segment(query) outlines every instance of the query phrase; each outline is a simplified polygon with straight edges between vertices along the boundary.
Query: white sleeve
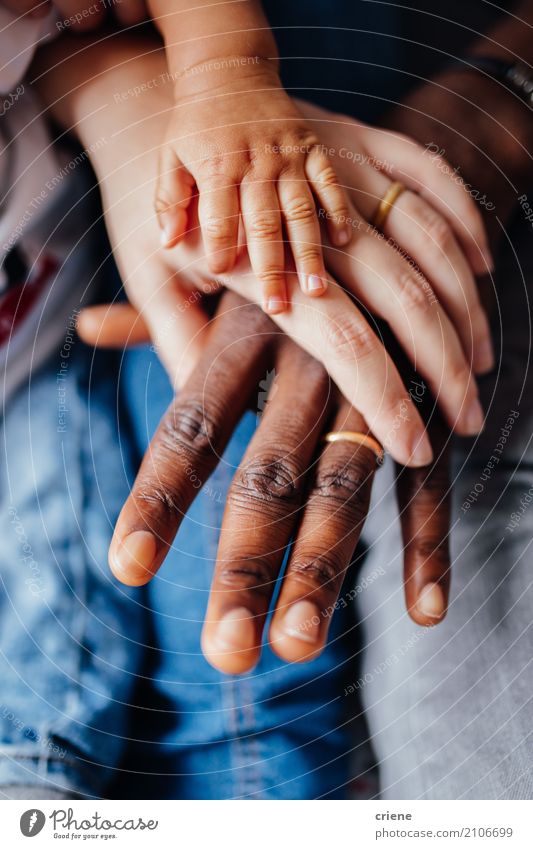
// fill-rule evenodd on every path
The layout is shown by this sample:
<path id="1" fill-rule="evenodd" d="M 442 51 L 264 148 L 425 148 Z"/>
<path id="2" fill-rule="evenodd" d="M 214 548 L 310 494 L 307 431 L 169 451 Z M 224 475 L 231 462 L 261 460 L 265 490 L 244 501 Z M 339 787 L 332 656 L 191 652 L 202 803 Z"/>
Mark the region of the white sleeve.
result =
<path id="1" fill-rule="evenodd" d="M 58 35 L 58 30 L 56 26 L 57 13 L 53 8 L 45 18 L 35 19 L 27 16 L 19 17 L 0 6 L 0 93 L 5 95 L 13 91 L 20 82 L 25 74 L 39 45 Z"/>

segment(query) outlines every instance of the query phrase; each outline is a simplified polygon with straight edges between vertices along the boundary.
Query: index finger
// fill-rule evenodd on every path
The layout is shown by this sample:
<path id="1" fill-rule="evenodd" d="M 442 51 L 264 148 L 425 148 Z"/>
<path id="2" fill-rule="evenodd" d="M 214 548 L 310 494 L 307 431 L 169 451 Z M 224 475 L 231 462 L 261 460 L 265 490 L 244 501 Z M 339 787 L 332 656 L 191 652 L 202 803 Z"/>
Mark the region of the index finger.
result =
<path id="1" fill-rule="evenodd" d="M 109 551 L 110 568 L 118 579 L 129 585 L 139 586 L 148 582 L 161 566 L 185 513 L 217 463 L 244 411 L 263 368 L 263 353 L 266 349 L 265 336 L 258 332 L 257 321 L 246 322 L 242 310 L 257 310 L 231 295 L 224 298 L 225 303 L 232 307 L 213 322 L 212 334 L 196 369 L 182 391 L 166 412 L 148 448 L 129 496 L 119 516 Z M 242 334 L 242 326 L 251 328 L 251 335 Z"/>

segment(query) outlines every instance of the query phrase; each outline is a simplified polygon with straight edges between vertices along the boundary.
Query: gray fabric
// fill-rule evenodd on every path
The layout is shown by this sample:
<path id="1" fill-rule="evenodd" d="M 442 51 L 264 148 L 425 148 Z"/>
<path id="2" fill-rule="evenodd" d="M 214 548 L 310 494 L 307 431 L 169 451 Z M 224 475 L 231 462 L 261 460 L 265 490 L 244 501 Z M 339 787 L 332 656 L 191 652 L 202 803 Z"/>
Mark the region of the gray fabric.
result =
<path id="1" fill-rule="evenodd" d="M 374 745 L 380 764 L 382 796 L 388 799 L 530 799 L 533 795 L 533 668 L 533 588 L 533 450 L 530 443 L 533 429 L 533 378 L 529 370 L 530 312 L 525 282 L 532 280 L 532 252 L 521 249 L 531 243 L 531 230 L 523 221 L 515 258 L 510 249 L 497 280 L 500 312 L 497 333 L 501 333 L 504 353 L 498 372 L 482 380 L 483 399 L 489 414 L 486 429 L 478 441 L 459 440 L 455 454 L 452 548 L 453 562 L 451 603 L 447 619 L 435 629 L 421 629 L 406 616 L 403 599 L 401 542 L 390 466 L 379 474 L 365 536 L 371 550 L 363 569 L 368 574 L 382 566 L 385 574 L 358 597 L 359 611 L 367 640 L 362 677 L 357 683 L 366 709 Z"/>

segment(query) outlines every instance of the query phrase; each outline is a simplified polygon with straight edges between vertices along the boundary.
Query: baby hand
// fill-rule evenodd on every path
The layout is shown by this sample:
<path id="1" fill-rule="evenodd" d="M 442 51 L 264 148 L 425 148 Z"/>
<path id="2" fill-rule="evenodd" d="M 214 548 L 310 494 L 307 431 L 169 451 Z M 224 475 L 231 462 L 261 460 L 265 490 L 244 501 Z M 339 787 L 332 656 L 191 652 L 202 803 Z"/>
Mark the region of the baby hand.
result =
<path id="1" fill-rule="evenodd" d="M 256 57 L 233 57 L 210 62 L 185 71 L 176 81 L 176 95 L 161 156 L 156 206 L 164 246 L 173 247 L 185 232 L 187 220 L 186 210 L 195 190 L 199 192 L 199 220 L 210 269 L 213 274 L 228 273 L 235 264 L 239 242 L 239 225 L 241 218 L 252 268 L 263 288 L 263 308 L 270 314 L 284 312 L 288 305 L 285 239 L 289 241 L 300 286 L 304 292 L 313 296 L 322 295 L 328 286 L 322 253 L 319 217 L 324 219 L 332 243 L 339 247 L 348 244 L 350 233 L 345 223 L 348 213 L 347 197 L 317 136 L 282 87 L 276 72 L 267 60 Z"/>

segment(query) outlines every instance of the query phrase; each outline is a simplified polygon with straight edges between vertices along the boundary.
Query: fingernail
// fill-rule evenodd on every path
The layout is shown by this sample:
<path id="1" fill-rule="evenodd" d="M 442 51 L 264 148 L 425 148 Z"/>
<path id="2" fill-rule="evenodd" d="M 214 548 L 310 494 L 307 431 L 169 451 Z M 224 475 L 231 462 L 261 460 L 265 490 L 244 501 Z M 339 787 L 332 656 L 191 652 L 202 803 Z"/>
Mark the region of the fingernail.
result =
<path id="1" fill-rule="evenodd" d="M 318 639 L 320 630 L 320 617 L 316 606 L 308 601 L 299 601 L 291 606 L 286 613 L 281 624 L 281 630 L 288 636 L 310 643 L 316 643 Z"/>
<path id="2" fill-rule="evenodd" d="M 344 246 L 350 241 L 351 235 L 350 230 L 346 227 L 342 227 L 337 233 L 336 237 L 336 241 L 339 246 Z"/>
<path id="3" fill-rule="evenodd" d="M 214 640 L 220 649 L 229 651 L 234 650 L 246 650 L 254 646 L 255 642 L 255 633 L 254 618 L 252 613 L 244 607 L 240 607 L 232 610 L 225 614 L 218 624 L 214 636 Z"/>
<path id="4" fill-rule="evenodd" d="M 422 431 L 420 435 L 417 438 L 413 448 L 409 463 L 410 466 L 420 467 L 429 465 L 433 459 L 433 453 L 429 439 L 425 431 Z"/>
<path id="5" fill-rule="evenodd" d="M 279 296 L 270 296 L 266 301 L 264 305 L 264 311 L 270 315 L 274 315 L 285 311 L 286 307 L 286 302 Z"/>
<path id="6" fill-rule="evenodd" d="M 316 292 L 321 290 L 325 291 L 327 287 L 327 282 L 322 278 L 316 274 L 312 274 L 307 277 L 306 289 L 310 292 Z"/>
<path id="7" fill-rule="evenodd" d="M 495 361 L 493 345 L 490 339 L 485 339 L 479 345 L 476 350 L 476 370 L 484 373 L 489 371 L 494 367 Z"/>
<path id="8" fill-rule="evenodd" d="M 484 412 L 479 400 L 476 397 L 467 408 L 463 417 L 464 427 L 466 434 L 471 435 L 476 435 L 483 429 L 484 417 Z"/>
<path id="9" fill-rule="evenodd" d="M 136 531 L 125 537 L 114 556 L 114 564 L 118 567 L 116 571 L 124 575 L 124 579 L 129 583 L 145 583 L 153 573 L 152 567 L 157 553 L 157 540 L 149 531 Z"/>
<path id="10" fill-rule="evenodd" d="M 442 589 L 438 583 L 429 583 L 420 592 L 416 605 L 418 612 L 427 618 L 438 619 L 442 617 L 445 611 L 446 607 L 444 594 Z"/>

